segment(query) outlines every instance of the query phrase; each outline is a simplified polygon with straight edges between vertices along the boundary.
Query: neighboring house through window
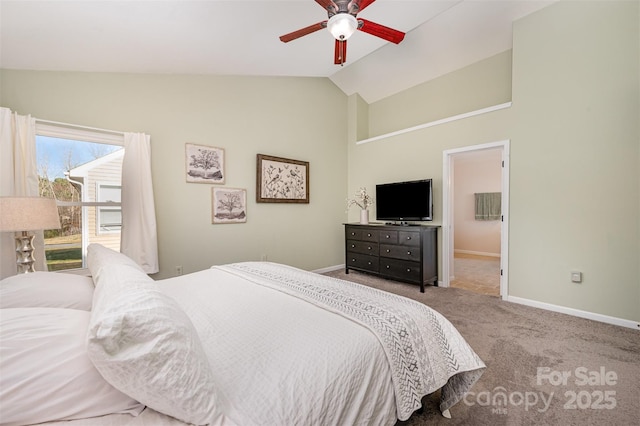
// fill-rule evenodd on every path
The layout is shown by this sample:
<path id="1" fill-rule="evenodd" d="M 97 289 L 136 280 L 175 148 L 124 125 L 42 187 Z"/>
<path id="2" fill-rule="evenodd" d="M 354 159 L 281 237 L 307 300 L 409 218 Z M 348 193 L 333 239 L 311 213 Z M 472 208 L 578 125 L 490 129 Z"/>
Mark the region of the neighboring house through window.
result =
<path id="1" fill-rule="evenodd" d="M 120 232 L 122 224 L 121 197 L 121 189 L 122 161 L 124 156 L 123 135 L 39 123 L 36 128 L 36 146 L 40 192 L 41 196 L 57 199 L 62 226 L 62 230 L 53 230 L 45 232 L 45 250 L 49 270 L 64 270 L 86 268 L 85 258 L 87 246 L 92 243 L 99 243 L 119 252 L 120 246 Z"/>
<path id="2" fill-rule="evenodd" d="M 98 211 L 97 220 L 98 218 L 98 224 L 96 227 L 97 234 L 105 233 L 120 232 L 122 225 L 122 212 L 120 207 L 108 206 L 97 207 Z M 102 202 L 121 203 L 121 185 L 118 183 L 103 183 L 99 182 L 96 184 L 98 195 L 98 201 Z"/>

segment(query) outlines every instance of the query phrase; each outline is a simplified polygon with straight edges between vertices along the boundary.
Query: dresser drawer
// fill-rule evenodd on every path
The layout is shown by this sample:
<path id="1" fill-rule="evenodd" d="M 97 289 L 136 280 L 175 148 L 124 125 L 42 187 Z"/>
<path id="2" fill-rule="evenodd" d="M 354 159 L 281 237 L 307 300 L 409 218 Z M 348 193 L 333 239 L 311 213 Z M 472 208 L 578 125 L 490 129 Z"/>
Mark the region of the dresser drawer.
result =
<path id="1" fill-rule="evenodd" d="M 394 245 L 380 244 L 379 252 L 381 257 L 385 257 L 399 259 L 414 261 L 420 261 L 420 246 L 404 245 Z"/>
<path id="2" fill-rule="evenodd" d="M 362 230 L 361 238 L 363 241 L 378 242 L 379 240 L 379 230 L 369 229 L 366 228 Z"/>
<path id="3" fill-rule="evenodd" d="M 368 241 L 347 240 L 346 245 L 347 252 L 351 252 L 365 254 L 373 256 L 379 256 L 379 247 L 377 243 L 367 242 Z"/>
<path id="4" fill-rule="evenodd" d="M 399 244 L 405 245 L 420 246 L 420 231 L 398 231 L 398 240 Z"/>
<path id="5" fill-rule="evenodd" d="M 398 242 L 398 231 L 394 231 L 382 230 L 383 231 L 379 231 L 379 239 L 380 243 L 397 244 Z"/>
<path id="6" fill-rule="evenodd" d="M 378 242 L 379 238 L 379 230 L 366 228 L 356 227 L 346 227 L 346 239 L 351 240 L 351 239 L 365 241 Z"/>
<path id="7" fill-rule="evenodd" d="M 345 236 L 347 240 L 353 239 L 354 240 L 361 240 L 362 238 L 362 229 L 360 228 L 347 226 L 345 230 Z"/>
<path id="8" fill-rule="evenodd" d="M 385 258 L 380 258 L 380 274 L 386 276 L 393 278 L 397 278 L 405 281 L 421 283 L 420 266 L 419 262 L 414 262 Z"/>
<path id="9" fill-rule="evenodd" d="M 370 256 L 349 252 L 351 253 L 347 253 L 347 267 L 351 268 L 364 270 L 377 273 L 379 270 L 379 258 L 374 256 Z"/>

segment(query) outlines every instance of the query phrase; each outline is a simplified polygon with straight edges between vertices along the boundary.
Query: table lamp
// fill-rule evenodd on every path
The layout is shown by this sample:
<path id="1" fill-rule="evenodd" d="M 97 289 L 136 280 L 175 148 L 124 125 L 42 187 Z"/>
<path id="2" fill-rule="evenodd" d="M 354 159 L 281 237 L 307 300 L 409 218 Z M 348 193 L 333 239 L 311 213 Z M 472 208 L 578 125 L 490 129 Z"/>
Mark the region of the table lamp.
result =
<path id="1" fill-rule="evenodd" d="M 38 197 L 0 197 L 0 232 L 20 232 L 20 236 L 15 236 L 17 265 L 18 273 L 24 273 L 35 272 L 34 264 L 35 264 L 33 240 L 35 235 L 27 231 L 57 229 L 61 227 L 56 203 L 54 199 Z"/>

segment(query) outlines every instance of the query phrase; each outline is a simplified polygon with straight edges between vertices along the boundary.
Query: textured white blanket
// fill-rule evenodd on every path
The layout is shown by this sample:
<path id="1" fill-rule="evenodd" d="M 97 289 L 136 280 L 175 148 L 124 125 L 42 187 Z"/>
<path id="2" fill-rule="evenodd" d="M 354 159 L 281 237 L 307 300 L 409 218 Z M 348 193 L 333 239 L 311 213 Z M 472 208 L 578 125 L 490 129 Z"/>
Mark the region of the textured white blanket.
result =
<path id="1" fill-rule="evenodd" d="M 375 335 L 360 324 L 301 299 L 256 283 L 226 269 L 213 268 L 157 282 L 161 290 L 175 299 L 191 319 L 199 335 L 213 371 L 219 392 L 226 403 L 221 408 L 226 416 L 223 425 L 251 426 L 256 425 L 382 425 L 392 426 L 397 422 L 395 394 L 387 359 Z M 323 277 L 307 272 L 310 278 Z"/>
<path id="2" fill-rule="evenodd" d="M 206 270 L 157 282 L 158 287 L 176 300 L 194 324 L 214 373 L 225 416 L 219 425 L 282 425 L 286 424 L 333 425 L 395 425 L 398 418 L 405 419 L 419 406 L 421 396 L 442 388 L 441 410 L 445 411 L 459 400 L 484 370 L 484 365 L 451 324 L 440 315 L 422 304 L 385 292 L 281 265 L 265 263 L 241 263 Z M 76 426 L 136 426 L 177 425 L 183 423 L 147 408 L 137 417 L 117 414 L 68 422 Z"/>
<path id="3" fill-rule="evenodd" d="M 442 388 L 440 409 L 445 411 L 458 402 L 482 374 L 485 368 L 484 364 L 450 322 L 440 314 L 423 304 L 410 299 L 364 286 L 311 273 L 279 264 L 258 262 L 246 262 L 215 267 L 253 282 L 291 295 L 348 318 L 366 327 L 376 335 L 384 350 L 389 364 L 395 391 L 397 415 L 400 420 L 407 420 L 415 410 L 421 407 L 421 397 Z"/>

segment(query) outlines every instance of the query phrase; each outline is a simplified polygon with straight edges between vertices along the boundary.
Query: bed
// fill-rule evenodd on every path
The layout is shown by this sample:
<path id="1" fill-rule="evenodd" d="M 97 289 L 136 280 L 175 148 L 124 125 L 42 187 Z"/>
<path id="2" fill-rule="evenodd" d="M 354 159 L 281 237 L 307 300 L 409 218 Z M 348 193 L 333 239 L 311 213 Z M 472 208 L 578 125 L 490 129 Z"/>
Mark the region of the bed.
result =
<path id="1" fill-rule="evenodd" d="M 8 278 L 0 282 L 0 424 L 13 425 L 41 423 L 72 425 L 255 425 L 296 424 L 313 425 L 368 424 L 391 425 L 409 418 L 421 405 L 422 397 L 441 389 L 440 410 L 445 413 L 463 398 L 484 371 L 485 365 L 448 320 L 422 303 L 364 286 L 271 262 L 245 262 L 219 266 L 175 278 L 153 281 L 130 258 L 94 243 L 88 248 L 88 264 L 92 278 L 56 273 L 38 273 Z"/>

